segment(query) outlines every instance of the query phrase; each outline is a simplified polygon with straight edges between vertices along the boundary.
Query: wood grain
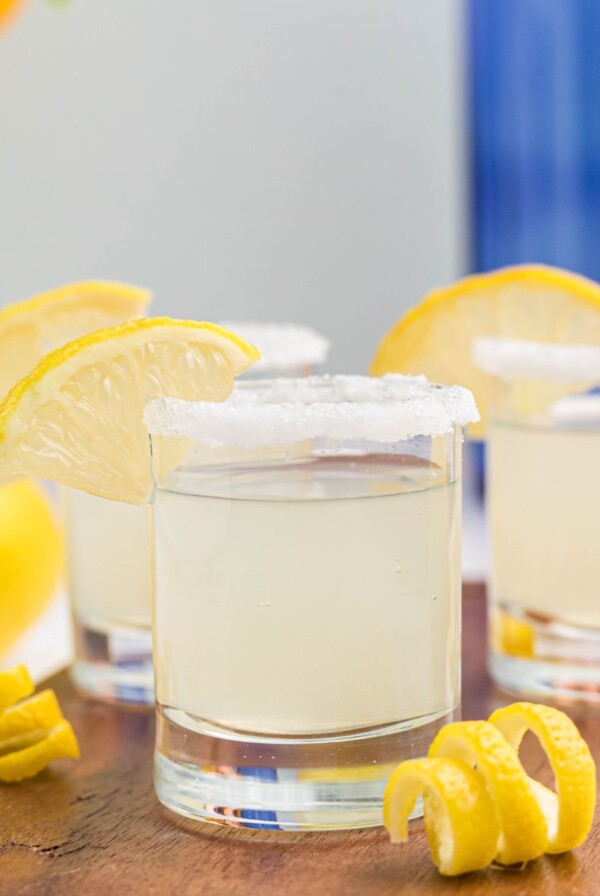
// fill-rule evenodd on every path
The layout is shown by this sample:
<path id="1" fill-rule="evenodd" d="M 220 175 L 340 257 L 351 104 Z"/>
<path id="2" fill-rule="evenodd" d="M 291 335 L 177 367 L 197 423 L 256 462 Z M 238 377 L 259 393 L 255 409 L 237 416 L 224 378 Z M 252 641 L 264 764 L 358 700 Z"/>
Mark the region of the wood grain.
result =
<path id="1" fill-rule="evenodd" d="M 184 896 L 245 896 L 252 893 L 270 896 L 395 896 L 445 893 L 475 896 L 496 893 L 517 896 L 542 893 L 546 896 L 593 896 L 600 893 L 599 829 L 596 825 L 587 843 L 573 854 L 538 860 L 522 871 L 489 871 L 454 880 L 441 879 L 430 864 L 421 822 L 413 823 L 409 845 L 392 848 L 382 830 L 342 833 L 289 834 L 259 831 L 251 832 L 186 822 L 164 811 L 154 797 L 151 784 L 153 716 L 86 702 L 75 694 L 64 672 L 48 683 L 58 692 L 66 716 L 71 720 L 81 741 L 83 757 L 79 763 L 57 763 L 54 769 L 23 785 L 0 787 L 0 896 L 123 896 L 153 894 Z M 491 686 L 485 670 L 485 613 L 483 588 L 467 587 L 464 602 L 463 717 L 486 717 L 494 708 L 511 700 Z M 598 758 L 600 754 L 600 712 L 576 707 L 571 713 Z M 548 773 L 534 744 L 527 744 L 524 757 L 529 769 L 549 783 Z"/>

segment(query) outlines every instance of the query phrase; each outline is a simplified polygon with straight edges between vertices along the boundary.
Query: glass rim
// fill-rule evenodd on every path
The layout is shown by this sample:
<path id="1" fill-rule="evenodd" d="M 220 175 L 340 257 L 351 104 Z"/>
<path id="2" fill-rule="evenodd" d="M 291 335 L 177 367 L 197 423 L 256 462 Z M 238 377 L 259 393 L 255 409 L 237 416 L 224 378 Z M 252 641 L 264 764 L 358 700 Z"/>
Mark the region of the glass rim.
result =
<path id="1" fill-rule="evenodd" d="M 554 382 L 571 383 L 600 382 L 600 347 L 586 344 L 562 344 L 521 340 L 513 340 L 494 337 L 483 337 L 473 341 L 472 360 L 478 368 L 491 375 L 503 380 L 524 379 L 546 379 Z"/>
<path id="2" fill-rule="evenodd" d="M 392 444 L 418 437 L 445 435 L 479 418 L 473 395 L 463 387 L 432 384 L 424 376 L 416 377 L 388 374 L 382 377 L 354 376 L 321 376 L 238 381 L 229 399 L 222 402 L 190 402 L 173 398 L 153 399 L 146 404 L 144 420 L 151 435 L 185 437 L 212 446 L 258 447 L 266 445 L 291 444 L 304 439 L 321 438 L 342 441 L 363 441 Z"/>
<path id="3" fill-rule="evenodd" d="M 262 356 L 253 366 L 254 370 L 268 371 L 287 370 L 305 366 L 323 364 L 327 359 L 331 346 L 330 340 L 308 325 L 285 322 L 260 322 L 252 320 L 228 320 L 220 322 L 220 326 L 235 333 L 258 348 Z"/>

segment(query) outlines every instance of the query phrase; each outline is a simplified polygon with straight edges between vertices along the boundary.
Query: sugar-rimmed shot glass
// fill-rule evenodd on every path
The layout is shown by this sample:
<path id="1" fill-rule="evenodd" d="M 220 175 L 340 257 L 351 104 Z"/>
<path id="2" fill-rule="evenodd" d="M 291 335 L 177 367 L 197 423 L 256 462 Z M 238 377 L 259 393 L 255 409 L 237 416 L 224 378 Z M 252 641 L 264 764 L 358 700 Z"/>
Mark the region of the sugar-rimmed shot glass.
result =
<path id="1" fill-rule="evenodd" d="M 600 553 L 597 546 L 600 527 L 600 395 L 589 391 L 600 383 L 600 348 L 574 345 L 566 346 L 482 338 L 475 345 L 475 362 L 493 377 L 491 415 L 488 427 L 487 488 L 492 559 L 489 589 L 489 667 L 494 680 L 508 691 L 544 698 L 572 698 L 600 704 Z"/>
<path id="2" fill-rule="evenodd" d="M 287 830 L 363 827 L 382 824 L 382 793 L 390 772 L 400 760 L 425 754 L 433 734 L 458 710 L 460 681 L 460 474 L 462 426 L 478 417 L 471 394 L 462 388 L 431 385 L 423 377 L 337 377 L 238 383 L 231 397 L 219 406 L 165 399 L 148 404 L 145 419 L 152 435 L 156 482 L 153 513 L 155 570 L 154 652 L 157 695 L 156 792 L 168 808 L 190 817 L 240 826 Z"/>
<path id="3" fill-rule="evenodd" d="M 220 323 L 224 328 L 236 333 L 260 349 L 261 357 L 244 375 L 244 380 L 252 378 L 291 377 L 307 376 L 322 372 L 330 351 L 330 343 L 328 339 L 311 327 L 303 324 L 272 322 L 240 321 L 227 321 Z"/>
<path id="4" fill-rule="evenodd" d="M 151 571 L 150 554 L 150 508 L 111 501 L 65 487 L 62 492 L 65 529 L 68 585 L 72 610 L 75 650 L 71 674 L 79 690 L 95 699 L 133 705 L 154 705 L 154 677 L 152 663 Z M 309 374 L 325 363 L 329 350 L 329 341 L 310 327 L 299 324 L 232 322 L 224 325 L 260 347 L 263 358 L 245 374 L 245 378 Z"/>

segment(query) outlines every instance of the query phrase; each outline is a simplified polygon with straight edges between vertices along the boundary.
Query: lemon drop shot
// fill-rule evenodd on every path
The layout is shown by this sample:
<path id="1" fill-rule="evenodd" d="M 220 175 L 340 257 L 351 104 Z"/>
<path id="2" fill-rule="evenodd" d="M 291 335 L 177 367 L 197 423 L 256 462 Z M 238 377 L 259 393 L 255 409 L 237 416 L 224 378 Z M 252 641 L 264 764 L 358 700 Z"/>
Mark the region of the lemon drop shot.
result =
<path id="1" fill-rule="evenodd" d="M 239 382 L 228 400 L 219 405 L 166 399 L 149 402 L 144 416 L 151 434 L 156 481 L 153 507 L 155 576 L 154 635 L 158 722 L 154 782 L 160 801 L 173 810 L 192 818 L 241 826 L 278 829 L 347 828 L 381 825 L 383 789 L 390 772 L 400 760 L 424 754 L 439 727 L 452 718 L 460 699 L 460 469 L 462 426 L 478 416 L 471 394 L 462 388 L 431 385 L 423 378 L 388 376 L 288 379 Z M 176 467 L 165 463 L 162 454 L 173 440 L 187 440 L 187 452 Z"/>
<path id="2" fill-rule="evenodd" d="M 77 686 L 88 694 L 106 700 L 141 703 L 153 701 L 153 678 L 151 660 L 151 597 L 149 497 L 152 485 L 149 436 L 142 420 L 146 397 L 164 395 L 218 402 L 230 395 L 235 375 L 245 369 L 260 355 L 251 345 L 213 324 L 148 317 L 100 330 L 69 343 L 44 357 L 30 374 L 16 384 L 0 405 L 0 477 L 22 476 L 47 478 L 66 486 L 68 562 L 78 648 L 72 673 Z M 173 446 L 173 456 L 178 458 L 182 445 Z"/>
<path id="3" fill-rule="evenodd" d="M 600 559 L 598 549 L 600 522 L 600 395 L 593 391 L 600 383 L 600 347 L 581 345 L 562 346 L 535 342 L 481 339 L 474 346 L 475 361 L 494 379 L 488 432 L 488 493 L 492 563 L 490 587 L 490 669 L 496 682 L 510 691 L 549 697 L 570 697 L 600 705 Z"/>

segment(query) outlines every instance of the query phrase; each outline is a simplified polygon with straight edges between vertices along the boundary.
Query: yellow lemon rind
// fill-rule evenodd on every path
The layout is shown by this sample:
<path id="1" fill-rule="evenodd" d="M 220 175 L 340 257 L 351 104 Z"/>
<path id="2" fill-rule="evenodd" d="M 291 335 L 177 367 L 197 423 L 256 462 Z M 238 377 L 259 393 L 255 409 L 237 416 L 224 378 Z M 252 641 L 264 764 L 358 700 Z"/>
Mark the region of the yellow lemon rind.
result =
<path id="1" fill-rule="evenodd" d="M 26 320 L 46 311 L 63 306 L 90 303 L 101 307 L 111 302 L 129 307 L 130 316 L 143 315 L 152 298 L 151 290 L 131 284 L 115 281 L 81 281 L 81 282 L 65 284 L 53 289 L 21 301 L 14 302 L 0 309 L 0 333 L 6 325 L 11 325 L 20 318 Z"/>
<path id="2" fill-rule="evenodd" d="M 95 346 L 103 346 L 114 341 L 119 345 L 126 338 L 154 331 L 160 336 L 161 330 L 165 332 L 172 328 L 173 332 L 194 332 L 197 336 L 201 331 L 206 342 L 214 344 L 226 352 L 235 374 L 242 372 L 261 356 L 258 350 L 249 343 L 232 333 L 213 323 L 171 319 L 167 317 L 137 319 L 112 327 L 99 330 L 68 343 L 44 356 L 29 375 L 25 377 L 14 386 L 0 404 L 0 442 L 5 439 L 16 410 L 26 397 L 30 397 L 35 403 L 36 389 L 50 373 L 62 369 L 68 371 L 68 365 L 84 352 Z"/>
<path id="3" fill-rule="evenodd" d="M 487 721 L 466 721 L 447 724 L 438 732 L 429 750 L 429 757 L 451 758 L 465 763 L 482 775 L 498 815 L 501 830 L 496 860 L 502 864 L 509 864 L 527 862 L 543 854 L 548 846 L 547 828 L 544 816 L 536 799 L 531 781 L 525 772 L 514 750 L 495 726 Z"/>
<path id="4" fill-rule="evenodd" d="M 80 754 L 78 742 L 70 723 L 62 719 L 39 741 L 22 749 L 0 757 L 0 781 L 7 783 L 15 783 L 34 776 L 43 770 L 53 761 L 63 758 L 79 758 Z"/>
<path id="5" fill-rule="evenodd" d="M 10 707 L 0 714 L 0 752 L 6 752 L 6 746 L 14 739 L 33 732 L 52 729 L 62 718 L 62 713 L 54 691 L 47 689 L 35 694 Z"/>
<path id="6" fill-rule="evenodd" d="M 2 712 L 16 703 L 32 694 L 35 688 L 34 684 L 26 667 L 21 664 L 8 671 L 0 672 L 0 712 Z"/>
<path id="7" fill-rule="evenodd" d="M 538 783 L 536 790 L 543 808 L 550 809 L 548 853 L 561 853 L 572 849 L 584 842 L 592 825 L 596 801 L 596 767 L 588 747 L 575 725 L 567 715 L 559 710 L 545 705 L 521 702 L 496 710 L 490 717 L 489 722 L 499 729 L 513 749 L 517 752 L 525 732 L 530 731 L 536 736 L 546 755 L 554 773 L 556 786 L 556 794 Z"/>
<path id="8" fill-rule="evenodd" d="M 420 758 L 403 762 L 390 777 L 384 795 L 384 824 L 393 842 L 405 842 L 408 838 L 408 819 L 419 795 L 423 794 L 426 831 L 434 863 L 443 875 L 454 876 L 488 867 L 496 853 L 500 828 L 493 804 L 482 778 L 465 764 L 451 759 Z"/>

